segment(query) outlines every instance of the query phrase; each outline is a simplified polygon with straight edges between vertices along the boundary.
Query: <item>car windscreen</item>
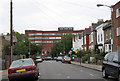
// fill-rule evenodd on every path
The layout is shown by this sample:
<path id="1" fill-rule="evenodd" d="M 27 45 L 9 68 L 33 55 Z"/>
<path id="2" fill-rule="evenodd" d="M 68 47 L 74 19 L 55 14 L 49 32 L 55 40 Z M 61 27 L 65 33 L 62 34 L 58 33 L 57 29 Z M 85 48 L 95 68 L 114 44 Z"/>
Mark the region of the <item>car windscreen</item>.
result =
<path id="1" fill-rule="evenodd" d="M 63 57 L 58 57 L 58 59 L 61 59 Z"/>
<path id="2" fill-rule="evenodd" d="M 10 67 L 11 68 L 23 66 L 26 66 L 33 65 L 33 64 L 32 60 L 28 59 L 29 60 L 18 60 L 13 62 Z"/>
<path id="3" fill-rule="evenodd" d="M 65 57 L 65 59 L 72 59 L 69 57 Z"/>

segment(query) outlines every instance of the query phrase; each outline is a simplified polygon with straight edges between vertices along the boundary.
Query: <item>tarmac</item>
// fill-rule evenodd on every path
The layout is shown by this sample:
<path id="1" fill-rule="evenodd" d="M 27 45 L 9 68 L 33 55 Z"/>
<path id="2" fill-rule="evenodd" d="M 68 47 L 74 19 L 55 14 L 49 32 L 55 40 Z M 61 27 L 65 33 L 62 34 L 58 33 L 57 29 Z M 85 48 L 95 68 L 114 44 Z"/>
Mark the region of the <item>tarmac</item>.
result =
<path id="1" fill-rule="evenodd" d="M 102 65 L 98 65 L 85 63 L 81 63 L 81 64 L 78 62 L 72 61 L 71 64 L 77 65 L 83 67 L 91 69 L 98 71 L 100 71 L 101 73 L 102 69 Z M 0 76 L 2 73 L 2 79 L 8 79 L 8 70 L 1 70 L 0 72 Z M 1 79 L 1 78 L 0 77 L 0 79 Z"/>

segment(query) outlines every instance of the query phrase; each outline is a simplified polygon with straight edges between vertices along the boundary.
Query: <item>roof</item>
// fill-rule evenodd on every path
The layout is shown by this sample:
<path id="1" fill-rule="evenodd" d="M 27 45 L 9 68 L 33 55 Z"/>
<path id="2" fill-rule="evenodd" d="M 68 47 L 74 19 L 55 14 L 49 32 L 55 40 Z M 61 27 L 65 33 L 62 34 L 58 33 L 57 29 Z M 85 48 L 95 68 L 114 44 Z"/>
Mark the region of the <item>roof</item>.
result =
<path id="1" fill-rule="evenodd" d="M 103 30 L 105 30 L 112 27 L 110 26 L 113 24 L 109 23 L 107 25 L 103 27 Z"/>

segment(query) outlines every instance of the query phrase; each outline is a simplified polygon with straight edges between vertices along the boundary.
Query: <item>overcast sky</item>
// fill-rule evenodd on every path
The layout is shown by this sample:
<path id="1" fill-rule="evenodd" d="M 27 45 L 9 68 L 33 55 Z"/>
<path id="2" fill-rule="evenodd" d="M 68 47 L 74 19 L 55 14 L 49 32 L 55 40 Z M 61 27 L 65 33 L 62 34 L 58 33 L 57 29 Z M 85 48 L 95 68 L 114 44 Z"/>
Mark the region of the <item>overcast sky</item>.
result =
<path id="1" fill-rule="evenodd" d="M 13 0 L 13 29 L 18 32 L 23 33 L 25 33 L 25 30 L 44 30 L 42 31 L 51 30 L 58 30 L 58 27 L 74 27 L 75 30 L 80 30 L 86 28 L 88 28 L 91 24 L 92 23 L 96 23 L 98 20 L 99 19 L 109 20 L 111 15 L 110 14 L 110 9 L 107 7 L 98 7 L 95 5 L 99 3 L 101 4 L 112 5 L 116 4 L 119 0 Z M 0 33 L 5 33 L 10 32 L 10 0 L 0 0 Z"/>

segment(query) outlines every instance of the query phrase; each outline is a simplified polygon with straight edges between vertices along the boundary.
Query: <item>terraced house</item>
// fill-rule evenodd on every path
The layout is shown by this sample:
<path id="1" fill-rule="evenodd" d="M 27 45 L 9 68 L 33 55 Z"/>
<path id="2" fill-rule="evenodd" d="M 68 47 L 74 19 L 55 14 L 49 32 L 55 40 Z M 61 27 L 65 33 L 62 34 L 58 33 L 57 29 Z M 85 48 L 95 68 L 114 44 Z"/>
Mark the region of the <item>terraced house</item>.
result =
<path id="1" fill-rule="evenodd" d="M 119 51 L 120 53 L 120 1 L 117 3 L 116 3 L 113 9 L 113 42 L 114 40 L 113 45 L 113 51 Z"/>

